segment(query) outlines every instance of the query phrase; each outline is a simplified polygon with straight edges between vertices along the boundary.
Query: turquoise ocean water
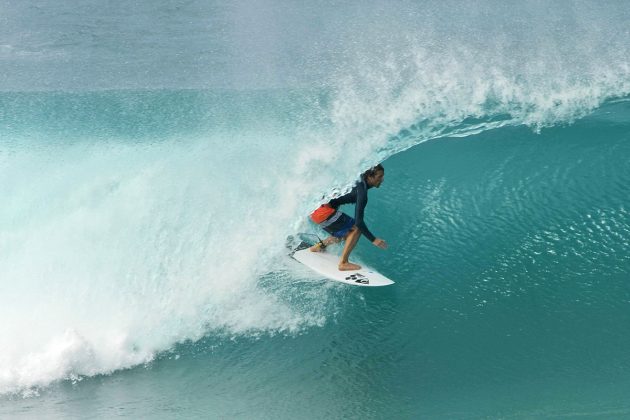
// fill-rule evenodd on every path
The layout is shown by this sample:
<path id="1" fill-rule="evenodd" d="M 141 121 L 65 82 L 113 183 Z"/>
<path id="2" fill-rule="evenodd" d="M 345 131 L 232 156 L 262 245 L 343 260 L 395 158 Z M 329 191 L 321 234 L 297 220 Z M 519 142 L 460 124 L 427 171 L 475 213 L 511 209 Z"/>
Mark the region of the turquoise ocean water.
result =
<path id="1" fill-rule="evenodd" d="M 288 4 L 276 1 L 227 4 L 219 2 L 22 2 L 3 1 L 0 42 L 0 418 L 630 418 L 630 224 L 630 7 L 624 2 L 524 2 L 509 7 L 502 2 L 396 2 Z M 363 170 L 380 161 L 386 167 L 385 183 L 371 192 L 366 223 L 391 246 L 384 252 L 362 239 L 352 256 L 397 281 L 392 287 L 369 289 L 328 283 L 286 256 L 285 238 L 297 232 L 319 232 L 305 218 L 323 199 L 347 188 Z"/>

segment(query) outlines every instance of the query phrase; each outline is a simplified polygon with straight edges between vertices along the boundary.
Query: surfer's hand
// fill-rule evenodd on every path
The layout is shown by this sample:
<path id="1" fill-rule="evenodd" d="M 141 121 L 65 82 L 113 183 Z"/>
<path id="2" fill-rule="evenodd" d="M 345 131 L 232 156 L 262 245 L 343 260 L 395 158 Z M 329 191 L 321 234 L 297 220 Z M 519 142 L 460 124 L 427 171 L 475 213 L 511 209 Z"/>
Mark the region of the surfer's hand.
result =
<path id="1" fill-rule="evenodd" d="M 382 249 L 387 249 L 388 246 L 387 243 L 383 240 L 379 238 L 376 238 L 372 243 L 376 246 Z"/>

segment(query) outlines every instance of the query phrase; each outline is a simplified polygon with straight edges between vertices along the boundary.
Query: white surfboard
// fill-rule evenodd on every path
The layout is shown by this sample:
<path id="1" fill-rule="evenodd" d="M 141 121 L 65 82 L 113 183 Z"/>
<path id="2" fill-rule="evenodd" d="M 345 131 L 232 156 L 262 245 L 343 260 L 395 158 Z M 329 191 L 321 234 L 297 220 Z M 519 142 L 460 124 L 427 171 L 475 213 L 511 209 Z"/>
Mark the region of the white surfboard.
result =
<path id="1" fill-rule="evenodd" d="M 339 256 L 327 251 L 319 252 L 312 252 L 308 249 L 301 249 L 292 254 L 293 258 L 305 265 L 314 271 L 329 279 L 347 284 L 358 286 L 385 286 L 394 284 L 393 281 L 372 269 L 362 265 L 362 269 L 349 271 L 340 271 L 338 268 Z"/>

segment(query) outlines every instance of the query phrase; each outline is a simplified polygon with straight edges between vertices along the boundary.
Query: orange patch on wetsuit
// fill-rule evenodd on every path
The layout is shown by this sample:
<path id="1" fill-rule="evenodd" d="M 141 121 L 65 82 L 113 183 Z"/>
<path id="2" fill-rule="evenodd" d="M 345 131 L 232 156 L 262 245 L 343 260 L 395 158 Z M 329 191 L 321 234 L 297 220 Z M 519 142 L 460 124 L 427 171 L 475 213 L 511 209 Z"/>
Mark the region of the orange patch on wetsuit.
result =
<path id="1" fill-rule="evenodd" d="M 324 204 L 317 209 L 311 213 L 310 217 L 313 222 L 319 224 L 328 219 L 332 215 L 337 211 L 328 204 Z"/>

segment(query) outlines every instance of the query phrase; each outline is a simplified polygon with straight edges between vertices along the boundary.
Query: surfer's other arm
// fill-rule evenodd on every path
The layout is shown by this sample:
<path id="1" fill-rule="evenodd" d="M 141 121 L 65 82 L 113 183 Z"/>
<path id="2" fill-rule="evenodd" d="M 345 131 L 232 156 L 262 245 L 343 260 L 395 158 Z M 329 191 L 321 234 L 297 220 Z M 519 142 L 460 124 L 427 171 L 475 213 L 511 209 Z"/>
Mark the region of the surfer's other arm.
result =
<path id="1" fill-rule="evenodd" d="M 367 202 L 367 189 L 373 187 L 379 188 L 384 178 L 384 171 L 380 171 L 371 177 L 365 177 L 365 183 L 360 183 L 357 187 L 356 196 L 355 219 L 355 224 L 356 226 L 366 238 L 376 246 L 382 249 L 387 249 L 387 244 L 383 239 L 377 238 L 370 232 L 364 220 L 364 213 Z"/>

